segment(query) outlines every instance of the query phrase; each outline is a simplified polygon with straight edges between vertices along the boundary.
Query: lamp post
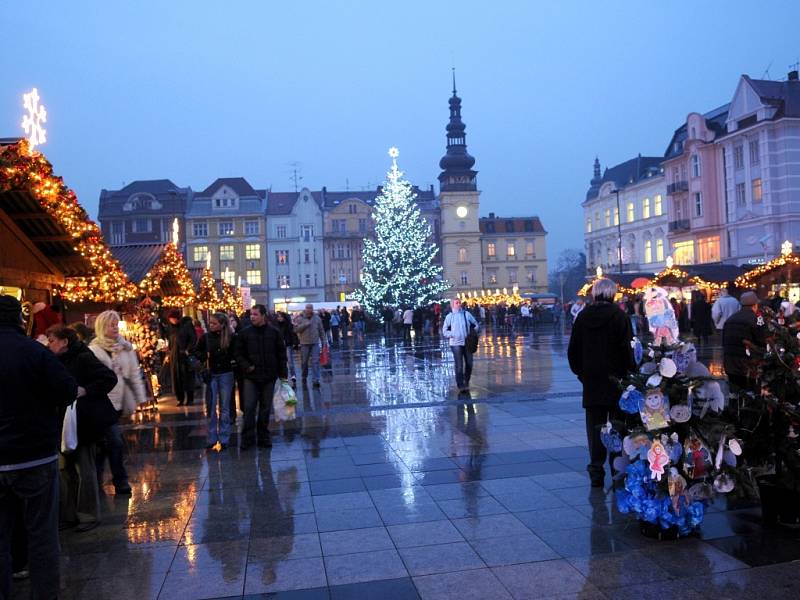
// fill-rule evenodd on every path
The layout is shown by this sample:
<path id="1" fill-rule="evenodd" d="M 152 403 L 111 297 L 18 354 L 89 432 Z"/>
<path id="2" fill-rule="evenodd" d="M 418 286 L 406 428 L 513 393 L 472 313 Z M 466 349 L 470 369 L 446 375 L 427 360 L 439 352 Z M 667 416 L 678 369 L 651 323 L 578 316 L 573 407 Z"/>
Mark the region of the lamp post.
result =
<path id="1" fill-rule="evenodd" d="M 610 191 L 616 195 L 617 220 L 618 240 L 618 270 L 621 275 L 623 271 L 622 262 L 622 244 L 621 225 L 622 217 L 619 198 L 620 190 L 616 188 Z"/>

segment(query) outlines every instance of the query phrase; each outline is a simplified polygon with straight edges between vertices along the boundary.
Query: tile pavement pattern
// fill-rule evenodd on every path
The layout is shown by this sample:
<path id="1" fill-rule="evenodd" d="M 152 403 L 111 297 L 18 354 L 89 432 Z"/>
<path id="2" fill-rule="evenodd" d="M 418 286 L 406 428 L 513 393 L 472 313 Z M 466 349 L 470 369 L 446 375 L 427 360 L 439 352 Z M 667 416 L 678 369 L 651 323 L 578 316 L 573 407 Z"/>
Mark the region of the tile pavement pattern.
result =
<path id="1" fill-rule="evenodd" d="M 206 454 L 203 408 L 178 409 L 166 398 L 159 415 L 146 417 L 125 427 L 133 496 L 116 498 L 108 486 L 102 526 L 89 533 L 63 533 L 63 598 L 274 598 L 279 600 L 609 598 L 746 598 L 749 593 L 782 598 L 799 596 L 800 534 L 761 528 L 758 507 L 714 504 L 699 535 L 672 543 L 644 539 L 633 519 L 616 511 L 611 490 L 591 489 L 585 470 L 584 428 L 578 388 L 565 363 L 565 338 L 558 336 L 487 338 L 478 353 L 471 397 L 466 403 L 452 389 L 452 365 L 445 349 L 432 342 L 410 346 L 374 341 L 337 349 L 322 390 L 300 390 L 299 420 L 275 431 L 273 449 Z M 25 582 L 16 584 L 14 598 L 27 598 Z"/>

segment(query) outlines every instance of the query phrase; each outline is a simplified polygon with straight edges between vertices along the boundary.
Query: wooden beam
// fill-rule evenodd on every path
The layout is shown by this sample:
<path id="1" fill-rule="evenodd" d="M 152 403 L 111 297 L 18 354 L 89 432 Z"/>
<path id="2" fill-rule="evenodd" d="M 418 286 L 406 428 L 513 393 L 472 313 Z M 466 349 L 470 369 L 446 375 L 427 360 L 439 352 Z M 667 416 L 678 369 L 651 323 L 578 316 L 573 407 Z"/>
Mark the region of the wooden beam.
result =
<path id="1" fill-rule="evenodd" d="M 25 213 L 13 213 L 11 216 L 16 220 L 53 220 L 51 216 L 46 213 L 42 212 L 29 212 Z"/>
<path id="2" fill-rule="evenodd" d="M 68 235 L 51 235 L 49 236 L 32 236 L 28 239 L 35 243 L 54 242 L 70 242 L 74 239 Z"/>

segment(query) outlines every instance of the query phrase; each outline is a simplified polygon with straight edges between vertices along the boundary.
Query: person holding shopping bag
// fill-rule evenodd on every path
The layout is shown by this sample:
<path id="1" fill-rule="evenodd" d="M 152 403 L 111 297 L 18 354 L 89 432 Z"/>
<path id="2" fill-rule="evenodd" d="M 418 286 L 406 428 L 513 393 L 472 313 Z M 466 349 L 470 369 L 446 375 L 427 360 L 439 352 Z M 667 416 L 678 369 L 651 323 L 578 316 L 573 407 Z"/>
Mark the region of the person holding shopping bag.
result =
<path id="1" fill-rule="evenodd" d="M 206 380 L 210 390 L 207 449 L 213 449 L 218 442 L 223 450 L 229 445 L 231 432 L 230 403 L 234 381 L 233 367 L 235 334 L 231 331 L 227 315 L 218 311 L 209 317 L 209 331 L 202 336 L 197 346 L 196 355 L 207 370 L 208 375 Z"/>
<path id="2" fill-rule="evenodd" d="M 119 415 L 127 416 L 134 413 L 137 407 L 148 400 L 137 355 L 131 343 L 121 336 L 119 326 L 121 318 L 117 312 L 109 310 L 100 314 L 95 321 L 95 337 L 88 347 L 102 363 L 117 374 L 117 384 L 108 395 L 111 402 Z M 105 463 L 107 457 L 112 475 L 112 481 L 117 495 L 132 493 L 124 463 L 124 445 L 119 423 L 116 422 L 105 430 L 97 446 L 96 462 L 98 481 L 102 487 Z"/>
<path id="3" fill-rule="evenodd" d="M 451 302 L 452 311 L 445 318 L 443 326 L 443 336 L 449 340 L 449 345 L 455 361 L 455 376 L 459 393 L 468 393 L 473 364 L 473 350 L 467 347 L 467 339 L 473 327 L 477 332 L 479 324 L 470 312 L 462 309 L 460 298 L 453 298 Z"/>

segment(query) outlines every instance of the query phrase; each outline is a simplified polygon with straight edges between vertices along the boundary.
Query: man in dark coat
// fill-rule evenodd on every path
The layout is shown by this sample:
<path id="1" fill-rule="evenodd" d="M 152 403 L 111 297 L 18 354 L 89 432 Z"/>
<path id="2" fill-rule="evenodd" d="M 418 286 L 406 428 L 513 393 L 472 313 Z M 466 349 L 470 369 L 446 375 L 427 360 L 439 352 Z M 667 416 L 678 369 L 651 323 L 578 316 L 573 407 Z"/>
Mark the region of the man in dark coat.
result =
<path id="1" fill-rule="evenodd" d="M 709 305 L 703 292 L 695 292 L 691 307 L 691 324 L 694 335 L 696 336 L 699 344 L 707 345 L 712 331 L 711 305 Z"/>
<path id="2" fill-rule="evenodd" d="M 613 378 L 622 378 L 635 367 L 631 345 L 632 333 L 630 319 L 614 302 L 617 286 L 613 281 L 604 278 L 596 281 L 592 289 L 593 302 L 579 313 L 574 323 L 568 349 L 569 366 L 583 385 L 583 406 L 586 412 L 586 428 L 590 459 L 588 469 L 593 487 L 603 487 L 607 451 L 600 441 L 600 428 L 608 419 L 625 420 L 618 406 L 621 391 Z"/>
<path id="3" fill-rule="evenodd" d="M 742 294 L 740 298 L 741 309 L 726 320 L 723 329 L 722 337 L 723 351 L 723 365 L 729 381 L 733 384 L 743 389 L 756 391 L 758 387 L 754 377 L 754 370 L 753 359 L 764 349 L 766 333 L 763 318 L 759 325 L 758 316 L 759 307 L 757 295 L 750 290 Z"/>
<path id="4" fill-rule="evenodd" d="M 61 439 L 61 423 L 59 415 L 77 396 L 78 384 L 53 354 L 44 346 L 26 337 L 22 328 L 21 305 L 13 296 L 2 295 L 0 301 L 0 379 L 4 385 L 0 399 L 0 598 L 11 598 L 11 574 L 10 543 L 16 515 L 14 507 L 23 504 L 22 517 L 27 532 L 32 596 L 38 598 L 56 598 L 59 592 L 58 487 L 58 452 Z"/>
<path id="5" fill-rule="evenodd" d="M 259 447 L 272 447 L 269 431 L 269 418 L 276 379 L 287 379 L 287 355 L 283 337 L 278 330 L 267 324 L 266 309 L 264 305 L 257 304 L 251 308 L 250 315 L 251 326 L 244 329 L 237 335 L 235 349 L 236 362 L 244 375 L 244 421 L 241 436 L 241 450 L 249 449 L 256 440 Z"/>

